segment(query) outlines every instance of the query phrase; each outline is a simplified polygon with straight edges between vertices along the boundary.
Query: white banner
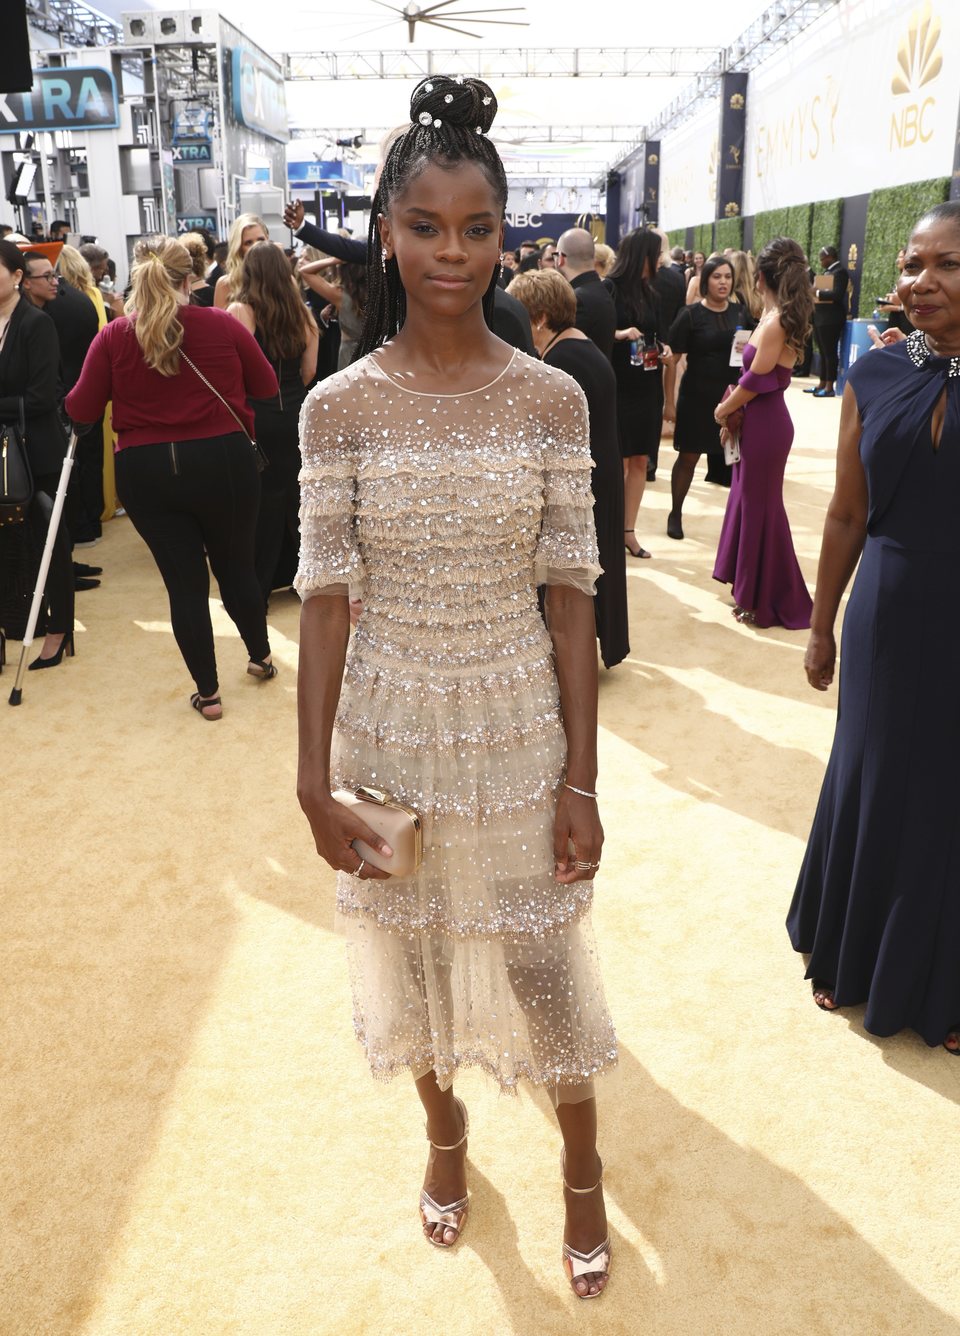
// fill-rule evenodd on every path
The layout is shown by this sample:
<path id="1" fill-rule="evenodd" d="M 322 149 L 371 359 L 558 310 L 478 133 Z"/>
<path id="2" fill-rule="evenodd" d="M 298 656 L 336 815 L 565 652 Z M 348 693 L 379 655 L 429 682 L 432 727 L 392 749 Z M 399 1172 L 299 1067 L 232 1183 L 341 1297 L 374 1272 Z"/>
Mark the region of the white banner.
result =
<path id="1" fill-rule="evenodd" d="M 837 7 L 749 76 L 743 213 L 749 215 L 770 208 L 865 193 L 878 188 L 951 175 L 960 95 L 960 4 L 955 0 L 842 0 Z M 694 222 L 700 213 L 686 209 L 685 222 Z"/>
<path id="2" fill-rule="evenodd" d="M 666 230 L 713 221 L 716 207 L 716 181 L 719 129 L 719 106 L 714 102 L 690 122 L 663 136 L 660 149 L 660 226 Z"/>

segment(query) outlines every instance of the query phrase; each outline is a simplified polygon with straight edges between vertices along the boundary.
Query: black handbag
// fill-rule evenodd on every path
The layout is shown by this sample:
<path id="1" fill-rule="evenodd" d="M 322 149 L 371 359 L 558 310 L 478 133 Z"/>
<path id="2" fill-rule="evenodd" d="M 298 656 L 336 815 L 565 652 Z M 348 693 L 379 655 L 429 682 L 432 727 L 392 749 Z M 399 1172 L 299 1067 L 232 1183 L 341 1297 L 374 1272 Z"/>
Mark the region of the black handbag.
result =
<path id="1" fill-rule="evenodd" d="M 24 523 L 34 492 L 34 484 L 26 449 L 26 432 L 24 402 L 21 397 L 18 401 L 19 411 L 18 424 L 0 424 L 0 526 Z"/>

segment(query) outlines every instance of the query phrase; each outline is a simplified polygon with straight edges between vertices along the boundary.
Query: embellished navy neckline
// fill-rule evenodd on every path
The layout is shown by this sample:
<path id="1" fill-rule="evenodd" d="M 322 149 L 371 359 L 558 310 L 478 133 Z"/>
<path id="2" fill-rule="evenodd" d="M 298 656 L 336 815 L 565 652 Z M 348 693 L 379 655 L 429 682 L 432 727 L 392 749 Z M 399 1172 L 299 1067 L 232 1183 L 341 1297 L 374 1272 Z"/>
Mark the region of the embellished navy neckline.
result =
<path id="1" fill-rule="evenodd" d="M 960 377 L 960 356 L 946 358 L 933 354 L 929 348 L 924 332 L 920 330 L 914 330 L 906 339 L 907 352 L 912 363 L 917 369 L 924 369 L 928 363 L 948 363 L 948 378 Z"/>

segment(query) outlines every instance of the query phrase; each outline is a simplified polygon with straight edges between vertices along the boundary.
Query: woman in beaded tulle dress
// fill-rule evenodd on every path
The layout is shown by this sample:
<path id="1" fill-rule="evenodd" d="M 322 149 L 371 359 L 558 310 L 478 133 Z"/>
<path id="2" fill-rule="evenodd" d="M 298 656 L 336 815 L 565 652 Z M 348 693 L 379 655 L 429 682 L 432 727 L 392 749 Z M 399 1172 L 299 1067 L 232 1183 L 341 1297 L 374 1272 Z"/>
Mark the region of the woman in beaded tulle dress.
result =
<path id="1" fill-rule="evenodd" d="M 338 872 L 338 924 L 347 937 L 357 1032 L 377 1077 L 410 1070 L 426 1113 L 430 1149 L 420 1206 L 425 1237 L 442 1248 L 457 1242 L 467 1214 L 466 1110 L 452 1089 L 459 1068 L 480 1065 L 508 1092 L 524 1077 L 551 1095 L 563 1136 L 566 1217 L 562 1260 L 578 1297 L 597 1297 L 606 1283 L 610 1253 L 596 1144 L 594 1076 L 616 1060 L 615 1044 L 588 918 L 603 837 L 595 796 L 597 664 L 591 594 L 599 571 L 593 522 L 587 418 L 582 392 L 571 378 L 505 345 L 489 329 L 507 195 L 502 163 L 487 135 L 496 108 L 486 84 L 432 77 L 413 92 L 410 129 L 388 151 L 372 211 L 368 304 L 359 360 L 312 391 L 302 414 L 301 662 L 299 795 L 320 853 Z M 418 811 L 424 823 L 424 861 L 414 876 L 389 879 L 361 859 L 352 841 L 378 842 L 364 823 L 330 797 L 335 786 L 376 785 Z M 348 653 L 349 592 L 364 598 L 363 614 Z M 546 585 L 547 629 L 538 611 L 537 585 Z"/>

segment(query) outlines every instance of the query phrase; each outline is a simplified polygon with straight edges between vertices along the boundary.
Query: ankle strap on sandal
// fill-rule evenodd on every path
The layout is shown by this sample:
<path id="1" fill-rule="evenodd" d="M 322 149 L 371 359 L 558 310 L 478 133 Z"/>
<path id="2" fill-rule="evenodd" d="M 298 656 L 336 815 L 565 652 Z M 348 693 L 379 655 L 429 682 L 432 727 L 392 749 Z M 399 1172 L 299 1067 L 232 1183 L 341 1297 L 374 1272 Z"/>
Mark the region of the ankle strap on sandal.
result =
<path id="1" fill-rule="evenodd" d="M 588 1195 L 594 1192 L 602 1186 L 603 1178 L 602 1163 L 600 1176 L 595 1184 L 588 1188 L 578 1188 L 574 1187 L 567 1182 L 565 1175 L 565 1153 L 562 1153 L 561 1160 L 561 1177 L 564 1188 L 577 1195 Z"/>
<path id="2" fill-rule="evenodd" d="M 459 1098 L 455 1096 L 454 1100 L 461 1113 L 463 1124 L 463 1133 L 460 1139 L 452 1145 L 446 1146 L 433 1142 L 429 1132 L 429 1127 L 427 1123 L 426 1130 L 427 1140 L 434 1149 L 441 1151 L 452 1151 L 457 1149 L 465 1143 L 469 1135 L 469 1117 L 465 1106 Z"/>

